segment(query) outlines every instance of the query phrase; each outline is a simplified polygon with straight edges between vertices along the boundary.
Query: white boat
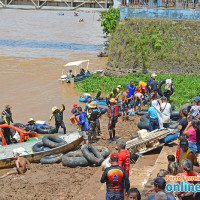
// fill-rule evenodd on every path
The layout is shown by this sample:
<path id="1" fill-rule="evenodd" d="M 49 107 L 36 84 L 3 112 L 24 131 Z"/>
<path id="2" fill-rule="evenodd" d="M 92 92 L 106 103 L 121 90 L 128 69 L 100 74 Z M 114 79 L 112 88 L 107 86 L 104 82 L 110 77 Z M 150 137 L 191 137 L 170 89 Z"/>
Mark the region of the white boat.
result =
<path id="1" fill-rule="evenodd" d="M 72 83 L 76 82 L 81 81 L 93 74 L 97 73 L 101 73 L 104 71 L 102 70 L 97 70 L 94 72 L 90 72 L 88 71 L 89 65 L 89 60 L 80 60 L 82 61 L 78 61 L 70 62 L 65 65 L 64 65 L 60 79 L 57 80 L 68 83 Z M 69 75 L 69 70 L 72 70 L 72 67 L 76 67 L 75 68 L 73 76 L 70 73 Z M 77 73 L 78 69 L 80 73 L 82 69 L 84 73 L 83 74 Z"/>
<path id="2" fill-rule="evenodd" d="M 0 168 L 4 168 L 14 166 L 15 164 L 15 160 L 13 157 L 13 152 L 17 149 L 21 148 L 25 149 L 24 153 L 21 155 L 19 156 L 27 158 L 30 162 L 40 162 L 40 159 L 43 157 L 50 155 L 62 153 L 65 153 L 73 149 L 77 146 L 83 141 L 82 132 L 73 132 L 68 135 L 64 135 L 58 136 L 67 142 L 63 145 L 49 150 L 38 152 L 34 152 L 32 149 L 33 145 L 41 141 L 42 140 L 38 140 L 20 143 L 13 144 L 4 146 L 0 146 Z"/>

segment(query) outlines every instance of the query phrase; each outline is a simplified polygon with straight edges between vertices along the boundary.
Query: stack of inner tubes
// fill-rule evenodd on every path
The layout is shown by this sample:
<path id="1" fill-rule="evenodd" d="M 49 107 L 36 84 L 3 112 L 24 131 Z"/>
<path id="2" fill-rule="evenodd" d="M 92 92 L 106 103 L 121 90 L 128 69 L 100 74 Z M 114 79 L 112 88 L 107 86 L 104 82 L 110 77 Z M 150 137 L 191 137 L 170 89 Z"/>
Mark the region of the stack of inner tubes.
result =
<path id="1" fill-rule="evenodd" d="M 90 144 L 85 144 L 81 149 L 81 151 L 74 152 L 68 153 L 62 156 L 62 162 L 64 166 L 73 167 L 81 166 L 84 167 L 90 165 L 94 165 L 99 166 L 103 162 L 105 158 L 109 156 L 110 152 L 108 148 L 100 146 L 96 147 L 94 147 Z"/>
<path id="2" fill-rule="evenodd" d="M 39 142 L 34 145 L 33 144 L 32 150 L 35 152 L 47 151 L 53 148 L 55 148 L 63 145 L 66 144 L 66 141 L 65 141 L 59 137 L 52 135 L 46 135 L 41 139 L 43 140 Z"/>
<path id="3" fill-rule="evenodd" d="M 52 126 L 44 125 L 37 125 L 37 129 L 36 132 L 40 134 L 52 134 L 56 133 L 56 128 Z M 14 126 L 19 127 L 25 129 L 26 129 L 26 125 L 25 125 L 21 123 L 15 123 Z"/>

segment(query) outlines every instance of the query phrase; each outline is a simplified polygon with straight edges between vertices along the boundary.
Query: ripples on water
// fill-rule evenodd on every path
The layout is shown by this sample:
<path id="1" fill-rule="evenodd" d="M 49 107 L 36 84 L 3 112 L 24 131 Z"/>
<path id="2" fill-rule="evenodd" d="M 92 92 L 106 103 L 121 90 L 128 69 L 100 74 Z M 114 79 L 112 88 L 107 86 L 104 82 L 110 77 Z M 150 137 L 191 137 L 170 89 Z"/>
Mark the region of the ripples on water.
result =
<path id="1" fill-rule="evenodd" d="M 105 59 L 96 57 L 98 52 L 105 40 L 104 40 L 100 24 L 97 20 L 100 14 L 98 13 L 91 13 L 79 12 L 79 17 L 73 17 L 73 11 L 68 11 L 64 12 L 64 16 L 58 16 L 56 11 L 28 10 L 0 9 L 0 84 L 3 90 L 1 97 L 0 113 L 7 104 L 12 105 L 14 122 L 19 122 L 26 123 L 28 118 L 32 117 L 36 120 L 43 120 L 48 121 L 51 112 L 51 108 L 56 105 L 60 107 L 62 103 L 66 105 L 66 110 L 64 114 L 64 120 L 69 131 L 72 127 L 69 121 L 70 113 L 73 104 L 78 102 L 80 91 L 75 90 L 73 85 L 67 84 L 61 84 L 58 80 L 61 74 L 63 65 L 71 61 L 90 59 L 90 71 L 94 71 L 98 69 L 103 69 L 105 65 Z M 84 23 L 78 23 L 80 18 L 84 18 Z"/>
<path id="2" fill-rule="evenodd" d="M 21 47 L 38 48 L 56 49 L 66 49 L 79 50 L 96 51 L 101 49 L 102 47 L 102 45 L 88 44 L 68 43 L 62 42 L 50 42 L 32 41 L 26 41 L 8 40 L 4 40 L 0 39 L 0 46 L 17 47 Z"/>

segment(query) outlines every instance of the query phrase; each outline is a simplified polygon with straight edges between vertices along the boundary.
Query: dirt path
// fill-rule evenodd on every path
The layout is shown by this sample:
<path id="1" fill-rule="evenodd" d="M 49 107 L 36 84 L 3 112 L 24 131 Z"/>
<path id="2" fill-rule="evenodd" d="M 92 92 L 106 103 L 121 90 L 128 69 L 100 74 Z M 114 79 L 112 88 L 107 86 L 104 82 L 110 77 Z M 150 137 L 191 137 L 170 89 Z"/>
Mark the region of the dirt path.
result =
<path id="1" fill-rule="evenodd" d="M 24 200 L 32 200 L 30 199 L 39 200 L 52 200 L 57 199 L 61 200 L 78 199 L 95 199 L 99 191 L 104 198 L 105 188 L 105 184 L 100 184 L 100 178 L 102 174 L 102 170 L 101 167 L 83 167 L 71 168 L 65 167 L 61 164 L 46 165 L 36 164 L 32 164 L 32 170 L 25 175 L 14 175 L 1 180 L 0 185 L 1 189 L 1 199 L 21 199 L 22 195 Z M 120 137 L 120 139 L 130 140 L 130 136 L 137 131 L 137 123 L 140 117 L 136 116 L 134 117 L 130 117 L 129 121 L 123 124 L 120 117 L 116 130 L 116 135 Z M 99 140 L 95 145 L 107 146 L 112 152 L 117 152 L 115 149 L 116 146 L 114 142 L 108 145 L 106 142 L 108 138 L 107 129 L 108 118 L 104 115 L 101 120 L 102 134 Z M 150 159 L 152 162 L 152 158 L 156 158 L 159 152 L 152 155 L 147 155 L 141 164 L 146 165 L 150 164 Z"/>

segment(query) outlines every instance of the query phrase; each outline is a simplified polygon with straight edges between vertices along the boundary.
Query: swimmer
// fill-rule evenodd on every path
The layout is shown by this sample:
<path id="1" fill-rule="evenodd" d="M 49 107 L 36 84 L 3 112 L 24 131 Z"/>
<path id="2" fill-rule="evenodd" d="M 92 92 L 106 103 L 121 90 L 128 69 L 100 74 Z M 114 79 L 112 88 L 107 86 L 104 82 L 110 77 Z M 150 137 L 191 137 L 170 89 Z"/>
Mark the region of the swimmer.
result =
<path id="1" fill-rule="evenodd" d="M 30 163 L 26 158 L 22 157 L 19 156 L 19 153 L 15 153 L 14 155 L 14 159 L 16 159 L 16 167 L 12 170 L 4 175 L 0 177 L 0 179 L 1 179 L 13 174 L 23 174 L 21 175 L 25 174 L 28 169 L 30 169 Z"/>

